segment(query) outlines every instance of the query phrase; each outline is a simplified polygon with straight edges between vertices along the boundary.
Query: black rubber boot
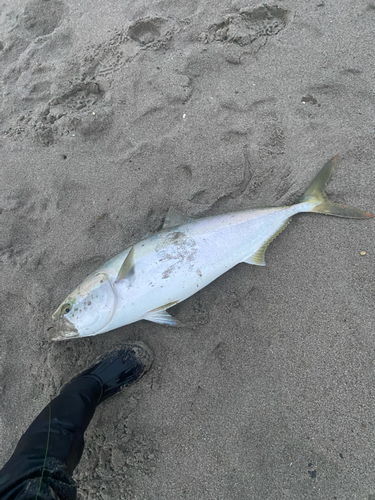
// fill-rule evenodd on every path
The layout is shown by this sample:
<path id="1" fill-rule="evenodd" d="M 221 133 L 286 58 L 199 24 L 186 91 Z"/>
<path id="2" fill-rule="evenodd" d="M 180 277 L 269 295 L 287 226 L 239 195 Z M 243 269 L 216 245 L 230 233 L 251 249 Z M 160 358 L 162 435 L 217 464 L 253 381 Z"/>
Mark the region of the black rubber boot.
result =
<path id="1" fill-rule="evenodd" d="M 21 438 L 12 456 L 0 472 L 0 498 L 5 500 L 16 499 L 51 499 L 70 500 L 76 498 L 76 486 L 71 476 L 82 455 L 84 444 L 84 433 L 95 411 L 96 406 L 109 397 L 137 381 L 150 367 L 153 357 L 148 347 L 140 342 L 128 343 L 106 355 L 91 367 L 82 372 L 63 387 L 59 395 L 50 402 L 34 421 Z"/>
<path id="2" fill-rule="evenodd" d="M 60 394 L 63 394 L 73 384 L 78 380 L 90 379 L 91 380 L 98 380 L 101 386 L 101 393 L 97 402 L 99 404 L 109 397 L 117 393 L 123 388 L 132 384 L 140 378 L 144 372 L 148 370 L 153 360 L 153 356 L 149 348 L 143 342 L 132 342 L 125 347 L 123 346 L 117 350 L 111 352 L 102 358 L 94 365 L 81 373 L 61 389 Z"/>

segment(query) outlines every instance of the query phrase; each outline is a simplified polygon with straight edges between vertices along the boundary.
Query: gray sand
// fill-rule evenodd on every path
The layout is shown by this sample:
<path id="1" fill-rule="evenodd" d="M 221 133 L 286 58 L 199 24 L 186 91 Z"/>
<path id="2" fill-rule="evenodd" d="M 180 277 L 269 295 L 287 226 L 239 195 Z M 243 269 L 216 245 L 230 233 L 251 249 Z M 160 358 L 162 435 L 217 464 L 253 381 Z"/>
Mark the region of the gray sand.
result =
<path id="1" fill-rule="evenodd" d="M 241 264 L 199 293 L 170 311 L 187 326 L 180 330 L 141 322 L 95 337 L 52 344 L 48 334 L 52 312 L 78 283 L 100 264 L 146 234 L 158 230 L 170 205 L 191 216 L 209 215 L 242 208 L 290 203 L 297 199 L 324 162 L 339 152 L 342 159 L 327 190 L 332 199 L 374 212 L 373 184 L 375 157 L 374 111 L 375 93 L 375 4 L 360 0 L 284 1 L 261 8 L 257 2 L 154 1 L 114 2 L 59 0 L 3 0 L 0 7 L 0 65 L 2 100 L 0 114 L 1 326 L 0 349 L 1 387 L 0 426 L 0 465 L 5 462 L 30 422 L 71 376 L 124 340 L 139 339 L 150 345 L 156 357 L 152 368 L 141 382 L 100 406 L 87 432 L 85 453 L 75 475 L 81 499 L 201 500 L 288 499 L 375 500 L 375 392 L 374 293 L 375 223 L 308 214 L 297 216 L 266 252 L 267 268 Z"/>

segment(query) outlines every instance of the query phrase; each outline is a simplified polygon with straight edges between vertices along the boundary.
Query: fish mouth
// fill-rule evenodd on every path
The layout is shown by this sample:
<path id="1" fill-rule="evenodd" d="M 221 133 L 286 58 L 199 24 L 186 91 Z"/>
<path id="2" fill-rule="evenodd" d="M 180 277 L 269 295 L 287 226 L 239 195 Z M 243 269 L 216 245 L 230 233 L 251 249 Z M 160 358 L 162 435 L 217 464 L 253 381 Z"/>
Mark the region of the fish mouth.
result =
<path id="1" fill-rule="evenodd" d="M 104 330 L 111 321 L 115 313 L 118 300 L 117 291 L 108 274 L 103 272 L 98 272 L 89 277 L 70 295 L 65 300 L 52 315 L 54 326 L 49 336 L 52 341 L 58 341 L 96 335 Z"/>
<path id="2" fill-rule="evenodd" d="M 52 341 L 56 341 L 67 340 L 80 337 L 79 333 L 75 326 L 71 322 L 61 315 L 57 315 L 58 309 L 52 316 L 56 323 L 54 326 L 49 328 L 48 330 L 53 330 L 51 335 L 58 334 L 50 338 Z"/>

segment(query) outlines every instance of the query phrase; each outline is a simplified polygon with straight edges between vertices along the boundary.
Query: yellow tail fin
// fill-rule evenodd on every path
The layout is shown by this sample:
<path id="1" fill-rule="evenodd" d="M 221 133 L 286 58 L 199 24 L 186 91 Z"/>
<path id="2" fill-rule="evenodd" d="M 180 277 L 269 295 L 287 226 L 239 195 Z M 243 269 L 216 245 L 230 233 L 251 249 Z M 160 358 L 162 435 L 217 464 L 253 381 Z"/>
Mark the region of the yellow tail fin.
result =
<path id="1" fill-rule="evenodd" d="M 310 211 L 314 212 L 341 217 L 362 219 L 373 218 L 373 214 L 342 204 L 338 204 L 330 201 L 325 193 L 324 189 L 339 159 L 338 155 L 327 162 L 310 184 L 300 200 L 301 202 L 312 201 L 319 203 Z"/>

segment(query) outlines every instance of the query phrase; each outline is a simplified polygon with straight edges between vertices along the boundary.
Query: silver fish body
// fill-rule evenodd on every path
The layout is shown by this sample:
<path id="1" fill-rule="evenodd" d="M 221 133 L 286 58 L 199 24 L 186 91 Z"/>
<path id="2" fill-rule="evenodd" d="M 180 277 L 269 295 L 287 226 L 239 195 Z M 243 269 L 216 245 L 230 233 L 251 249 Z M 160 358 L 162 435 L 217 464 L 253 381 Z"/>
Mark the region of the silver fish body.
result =
<path id="1" fill-rule="evenodd" d="M 300 202 L 291 206 L 263 208 L 241 211 L 194 220 L 186 218 L 171 209 L 161 231 L 133 245 L 102 265 L 68 296 L 53 315 L 56 324 L 54 340 L 58 340 L 95 335 L 144 319 L 154 322 L 174 326 L 180 326 L 180 322 L 167 313 L 167 309 L 189 297 L 241 262 L 258 265 L 265 265 L 264 254 L 268 245 L 287 224 L 290 218 L 297 213 L 314 211 L 343 217 L 368 218 L 373 215 L 353 208 L 334 204 L 327 199 L 323 189 L 337 161 L 337 156 L 324 166 L 322 170 L 311 184 Z"/>

